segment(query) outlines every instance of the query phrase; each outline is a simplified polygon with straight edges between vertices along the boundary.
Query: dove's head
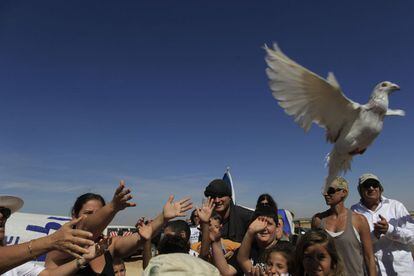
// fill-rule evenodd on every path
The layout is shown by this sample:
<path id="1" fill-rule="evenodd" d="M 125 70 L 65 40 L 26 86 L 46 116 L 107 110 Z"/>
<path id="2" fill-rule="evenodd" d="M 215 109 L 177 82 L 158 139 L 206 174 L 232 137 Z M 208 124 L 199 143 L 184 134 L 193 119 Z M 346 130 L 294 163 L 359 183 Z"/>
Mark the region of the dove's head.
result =
<path id="1" fill-rule="evenodd" d="M 373 96 L 376 94 L 382 95 L 384 94 L 388 95 L 395 91 L 400 90 L 400 88 L 397 84 L 387 81 L 383 81 L 376 85 L 373 92 Z"/>

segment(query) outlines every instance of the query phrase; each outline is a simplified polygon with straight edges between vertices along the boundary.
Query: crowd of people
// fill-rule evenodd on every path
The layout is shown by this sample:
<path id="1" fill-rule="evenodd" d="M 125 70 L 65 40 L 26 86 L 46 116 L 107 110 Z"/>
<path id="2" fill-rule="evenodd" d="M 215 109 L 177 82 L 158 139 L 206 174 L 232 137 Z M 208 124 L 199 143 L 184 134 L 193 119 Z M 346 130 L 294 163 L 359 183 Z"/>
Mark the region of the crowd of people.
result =
<path id="1" fill-rule="evenodd" d="M 24 204 L 19 197 L 0 196 L 0 274 L 8 276 L 33 275 L 125 275 L 125 267 L 122 260 L 142 248 L 142 263 L 144 275 L 345 275 L 414 275 L 413 249 L 414 245 L 414 222 L 406 208 L 398 201 L 383 196 L 384 188 L 379 178 L 373 174 L 364 174 L 359 178 L 358 189 L 361 200 L 350 208 L 345 208 L 345 201 L 349 193 L 349 184 L 343 177 L 336 177 L 322 194 L 329 209 L 312 216 L 312 229 L 297 238 L 286 231 L 288 225 L 271 194 L 260 194 L 254 211 L 235 204 L 232 199 L 232 189 L 228 183 L 220 179 L 215 179 L 208 184 L 204 192 L 206 198 L 200 208 L 194 208 L 190 198 L 174 200 L 174 196 L 170 196 L 156 217 L 151 219 L 140 218 L 136 224 L 137 232 L 127 236 L 108 237 L 101 234 L 118 212 L 135 205 L 132 201 L 131 191 L 122 180 L 109 204 L 100 195 L 91 193 L 83 194 L 76 199 L 71 212 L 72 220 L 50 235 L 21 244 L 5 246 L 6 220 Z M 44 266 L 31 262 L 46 252 L 47 256 Z M 183 219 L 191 209 L 190 224 Z"/>

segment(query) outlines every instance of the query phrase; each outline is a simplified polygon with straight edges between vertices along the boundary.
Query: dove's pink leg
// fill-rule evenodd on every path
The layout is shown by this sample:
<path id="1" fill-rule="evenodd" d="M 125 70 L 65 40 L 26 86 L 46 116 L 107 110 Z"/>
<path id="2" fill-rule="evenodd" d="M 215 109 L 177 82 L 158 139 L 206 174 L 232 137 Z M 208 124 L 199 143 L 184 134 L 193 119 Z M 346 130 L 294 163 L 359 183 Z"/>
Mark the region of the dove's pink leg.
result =
<path id="1" fill-rule="evenodd" d="M 361 154 L 361 155 L 366 151 L 366 147 L 365 149 L 361 149 L 361 150 L 357 148 L 358 149 L 356 149 L 348 153 L 353 156 L 357 154 Z"/>

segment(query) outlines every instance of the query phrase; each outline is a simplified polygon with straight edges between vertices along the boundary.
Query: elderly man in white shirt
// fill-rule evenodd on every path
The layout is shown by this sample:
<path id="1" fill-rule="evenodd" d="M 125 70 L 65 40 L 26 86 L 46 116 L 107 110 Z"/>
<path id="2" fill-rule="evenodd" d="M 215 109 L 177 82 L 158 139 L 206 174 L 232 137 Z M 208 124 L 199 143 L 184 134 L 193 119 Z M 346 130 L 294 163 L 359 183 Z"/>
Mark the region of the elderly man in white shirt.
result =
<path id="1" fill-rule="evenodd" d="M 378 265 L 378 275 L 414 275 L 414 263 L 411 251 L 414 245 L 414 221 L 407 210 L 401 202 L 382 196 L 383 188 L 379 178 L 373 174 L 368 173 L 362 175 L 359 179 L 358 190 L 361 197 L 361 201 L 351 207 L 352 210 L 363 215 L 367 218 L 371 231 L 374 250 Z"/>

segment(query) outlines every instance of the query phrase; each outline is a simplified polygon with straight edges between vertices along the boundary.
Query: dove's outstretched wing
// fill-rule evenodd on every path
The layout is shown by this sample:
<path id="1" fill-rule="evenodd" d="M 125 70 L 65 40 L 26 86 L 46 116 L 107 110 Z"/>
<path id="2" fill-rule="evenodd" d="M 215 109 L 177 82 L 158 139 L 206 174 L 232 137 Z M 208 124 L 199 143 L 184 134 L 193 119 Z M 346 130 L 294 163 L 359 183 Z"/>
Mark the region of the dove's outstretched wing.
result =
<path id="1" fill-rule="evenodd" d="M 337 140 L 343 127 L 358 116 L 360 105 L 350 100 L 343 94 L 337 81 L 332 73 L 329 74 L 326 80 L 293 61 L 288 57 L 274 44 L 274 49 L 264 47 L 267 53 L 266 60 L 268 67 L 266 71 L 270 81 L 270 87 L 274 97 L 287 114 L 293 116 L 298 124 L 307 131 L 310 129 L 312 122 L 314 122 L 327 130 L 327 140 L 332 143 Z"/>

